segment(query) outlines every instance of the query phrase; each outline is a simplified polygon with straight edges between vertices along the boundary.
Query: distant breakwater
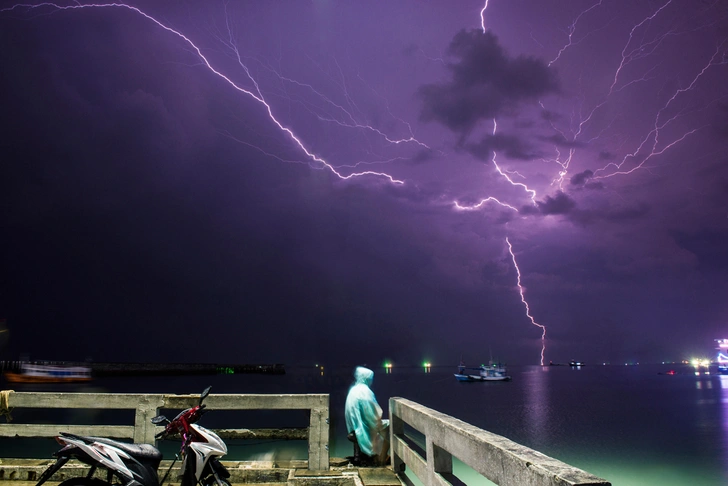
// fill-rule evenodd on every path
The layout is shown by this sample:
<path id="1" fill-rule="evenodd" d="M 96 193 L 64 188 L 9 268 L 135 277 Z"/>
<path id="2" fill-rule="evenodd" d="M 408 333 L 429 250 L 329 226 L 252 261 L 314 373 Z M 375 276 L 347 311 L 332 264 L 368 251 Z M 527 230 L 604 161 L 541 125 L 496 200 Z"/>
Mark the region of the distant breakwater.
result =
<path id="1" fill-rule="evenodd" d="M 20 371 L 23 364 L 28 363 L 43 365 L 72 366 L 82 366 L 90 368 L 93 376 L 100 377 L 104 376 L 155 375 L 200 375 L 249 373 L 279 375 L 285 374 L 285 368 L 283 364 L 221 364 L 199 363 L 128 363 L 124 362 L 110 363 L 54 361 L 0 361 L 0 370 L 5 371 Z"/>

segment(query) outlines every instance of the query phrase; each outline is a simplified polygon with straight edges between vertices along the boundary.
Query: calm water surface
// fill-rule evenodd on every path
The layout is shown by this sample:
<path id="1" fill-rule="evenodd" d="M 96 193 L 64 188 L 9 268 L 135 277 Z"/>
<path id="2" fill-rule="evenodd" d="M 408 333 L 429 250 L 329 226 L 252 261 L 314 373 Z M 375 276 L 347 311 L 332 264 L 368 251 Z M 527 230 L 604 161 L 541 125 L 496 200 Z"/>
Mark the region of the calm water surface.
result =
<path id="1" fill-rule="evenodd" d="M 427 374 L 420 368 L 394 368 L 390 374 L 376 366 L 373 389 L 386 414 L 388 397 L 404 397 L 525 445 L 611 481 L 616 486 L 637 486 L 674 485 L 709 486 L 728 484 L 728 377 L 715 374 L 696 376 L 692 369 L 678 365 L 642 365 L 638 366 L 585 366 L 578 370 L 563 366 L 544 367 L 532 366 L 508 367 L 514 381 L 506 383 L 458 383 L 453 376 L 454 367 L 435 367 Z M 349 367 L 326 368 L 323 374 L 315 368 L 288 367 L 284 376 L 235 375 L 156 377 L 127 377 L 100 379 L 84 386 L 12 385 L 16 391 L 62 391 L 176 393 L 197 393 L 210 383 L 214 393 L 326 393 L 330 395 L 333 456 L 344 457 L 352 453 L 345 431 L 343 405 L 353 369 Z M 203 425 L 245 427 L 307 426 L 305 412 L 219 412 L 205 415 Z M 53 413 L 17 409 L 12 413 L 17 422 L 56 423 L 114 423 L 122 412 L 62 411 Z M 237 459 L 271 456 L 305 458 L 305 443 L 280 441 L 272 443 L 231 443 L 228 458 Z M 0 456 L 49 457 L 58 448 L 54 441 L 22 441 L 0 438 Z M 470 484 L 491 484 L 457 463 L 455 472 Z M 169 443 L 162 448 L 166 456 L 171 456 L 176 446 Z M 663 374 L 671 368 L 679 372 L 674 376 Z M 130 412 L 122 419 L 130 422 Z"/>

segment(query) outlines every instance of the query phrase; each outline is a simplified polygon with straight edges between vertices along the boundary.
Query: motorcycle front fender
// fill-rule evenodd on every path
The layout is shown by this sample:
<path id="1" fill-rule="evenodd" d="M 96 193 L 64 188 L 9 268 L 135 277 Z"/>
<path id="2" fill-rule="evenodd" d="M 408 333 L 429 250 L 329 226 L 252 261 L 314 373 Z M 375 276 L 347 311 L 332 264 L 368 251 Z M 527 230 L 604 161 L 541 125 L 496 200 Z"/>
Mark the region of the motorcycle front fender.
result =
<path id="1" fill-rule="evenodd" d="M 226 479 L 230 477 L 230 474 L 226 467 L 219 461 L 217 457 L 213 457 L 209 462 L 210 467 L 213 473 L 222 478 Z"/>
<path id="2" fill-rule="evenodd" d="M 194 454 L 187 453 L 184 458 L 181 469 L 181 477 L 182 475 L 180 486 L 194 486 L 197 484 L 196 467 L 194 458 Z"/>
<path id="3" fill-rule="evenodd" d="M 49 479 L 69 461 L 70 457 L 66 456 L 59 456 L 55 463 L 51 464 L 41 475 L 35 486 L 40 486 L 44 483 Z"/>

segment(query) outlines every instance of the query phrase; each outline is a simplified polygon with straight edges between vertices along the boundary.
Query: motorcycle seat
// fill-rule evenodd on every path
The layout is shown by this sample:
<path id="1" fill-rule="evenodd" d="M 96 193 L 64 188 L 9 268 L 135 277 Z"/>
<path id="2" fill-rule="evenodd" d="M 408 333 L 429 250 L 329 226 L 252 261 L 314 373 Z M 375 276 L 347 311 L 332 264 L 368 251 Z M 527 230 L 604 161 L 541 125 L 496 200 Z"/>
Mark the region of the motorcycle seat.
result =
<path id="1" fill-rule="evenodd" d="M 159 463 L 164 455 L 155 447 L 149 444 L 132 444 L 102 437 L 80 436 L 73 434 L 61 434 L 63 435 L 82 440 L 88 443 L 96 442 L 113 446 L 121 450 L 138 459 L 148 460 Z"/>

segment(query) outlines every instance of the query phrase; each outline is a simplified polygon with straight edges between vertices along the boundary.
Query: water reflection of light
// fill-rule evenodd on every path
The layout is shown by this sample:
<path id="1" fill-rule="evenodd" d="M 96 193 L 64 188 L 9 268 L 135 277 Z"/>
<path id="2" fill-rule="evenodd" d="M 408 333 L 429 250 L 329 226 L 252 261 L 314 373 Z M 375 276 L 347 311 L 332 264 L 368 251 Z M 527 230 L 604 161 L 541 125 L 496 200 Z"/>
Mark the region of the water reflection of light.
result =
<path id="1" fill-rule="evenodd" d="M 525 412 L 525 419 L 528 425 L 528 429 L 531 433 L 535 443 L 545 443 L 549 440 L 548 427 L 549 420 L 548 413 L 549 407 L 547 389 L 547 373 L 550 371 L 548 366 L 543 367 L 536 367 L 533 372 L 523 374 L 523 378 L 526 383 L 525 391 L 528 396 L 527 406 Z"/>
<path id="2" fill-rule="evenodd" d="M 721 412 L 721 424 L 723 444 L 723 451 L 728 451 L 728 375 L 719 375 L 721 391 L 721 404 L 720 408 Z"/>
<path id="3" fill-rule="evenodd" d="M 696 384 L 696 389 L 700 390 L 705 389 L 712 389 L 713 385 L 712 381 L 708 381 L 700 380 L 695 382 L 695 386 Z"/>

